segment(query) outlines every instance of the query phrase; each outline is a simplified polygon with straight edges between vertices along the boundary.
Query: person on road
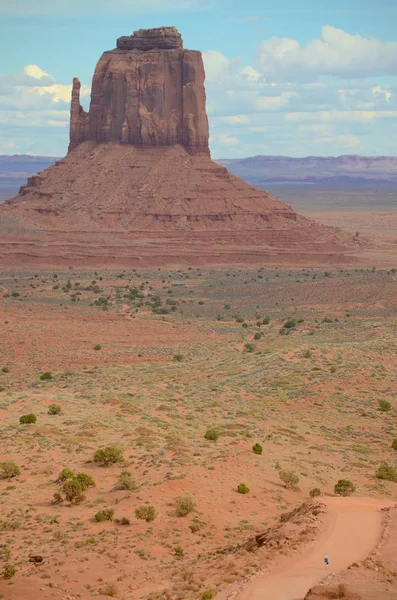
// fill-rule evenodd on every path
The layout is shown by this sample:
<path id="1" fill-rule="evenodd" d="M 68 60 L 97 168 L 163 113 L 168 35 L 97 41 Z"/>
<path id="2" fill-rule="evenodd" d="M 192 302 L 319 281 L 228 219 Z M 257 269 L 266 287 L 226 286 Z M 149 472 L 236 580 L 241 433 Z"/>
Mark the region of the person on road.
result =
<path id="1" fill-rule="evenodd" d="M 324 559 L 325 568 L 328 568 L 329 564 L 329 561 L 328 556 L 325 556 Z"/>

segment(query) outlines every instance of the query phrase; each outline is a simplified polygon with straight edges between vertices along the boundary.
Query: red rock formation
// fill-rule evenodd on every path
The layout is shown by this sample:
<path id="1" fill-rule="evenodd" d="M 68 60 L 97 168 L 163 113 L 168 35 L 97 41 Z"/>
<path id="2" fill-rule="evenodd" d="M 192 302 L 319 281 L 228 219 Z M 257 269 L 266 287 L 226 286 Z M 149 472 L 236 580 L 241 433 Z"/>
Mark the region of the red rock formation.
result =
<path id="1" fill-rule="evenodd" d="M 93 78 L 90 109 L 88 114 L 80 107 L 79 96 L 80 82 L 74 78 L 72 95 L 69 151 L 84 141 L 107 142 L 113 141 L 144 147 L 182 145 L 191 153 L 208 152 L 208 122 L 205 110 L 204 70 L 201 52 L 184 50 L 179 32 L 173 27 L 135 31 L 134 36 L 118 38 L 116 49 L 104 53 L 97 64 Z"/>

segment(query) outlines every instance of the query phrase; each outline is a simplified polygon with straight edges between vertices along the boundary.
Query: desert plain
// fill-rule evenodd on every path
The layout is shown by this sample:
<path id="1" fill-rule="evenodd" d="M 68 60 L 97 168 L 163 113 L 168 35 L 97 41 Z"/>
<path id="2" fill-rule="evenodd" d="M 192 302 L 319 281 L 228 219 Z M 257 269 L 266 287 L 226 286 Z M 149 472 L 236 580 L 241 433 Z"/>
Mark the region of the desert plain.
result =
<path id="1" fill-rule="evenodd" d="M 59 268 L 9 268 L 0 275 L 0 393 L 1 461 L 15 463 L 17 475 L 0 479 L 1 569 L 12 569 L 13 577 L 0 580 L 1 597 L 8 600 L 70 600 L 113 597 L 128 600 L 239 598 L 264 598 L 267 578 L 310 555 L 339 518 L 341 539 L 335 541 L 338 554 L 350 538 L 362 503 L 374 503 L 379 519 L 361 548 L 353 548 L 355 566 L 344 572 L 343 556 L 329 556 L 338 565 L 337 574 L 326 573 L 319 554 L 313 583 L 327 577 L 328 586 L 309 598 L 359 598 L 364 600 L 395 599 L 397 530 L 394 505 L 397 500 L 397 483 L 380 478 L 380 466 L 396 467 L 397 358 L 396 269 L 378 267 L 305 269 L 268 267 L 108 269 L 77 268 L 72 265 Z M 81 473 L 88 475 L 83 495 L 67 496 L 65 484 Z M 335 496 L 334 485 L 341 479 L 349 479 L 356 489 L 349 498 Z M 352 515 L 335 513 L 335 502 L 351 507 Z M 36 423 L 20 424 L 21 415 L 35 414 Z M 96 452 L 114 446 L 109 462 Z M 260 546 L 254 536 L 264 534 Z"/>

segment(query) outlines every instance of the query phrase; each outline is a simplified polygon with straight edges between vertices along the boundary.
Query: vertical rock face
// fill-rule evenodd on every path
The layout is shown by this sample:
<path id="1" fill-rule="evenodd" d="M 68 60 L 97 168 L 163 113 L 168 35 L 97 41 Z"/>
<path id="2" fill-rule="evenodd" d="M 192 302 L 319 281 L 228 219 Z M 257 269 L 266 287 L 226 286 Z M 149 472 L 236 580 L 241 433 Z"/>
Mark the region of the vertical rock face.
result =
<path id="1" fill-rule="evenodd" d="M 69 151 L 84 141 L 90 140 L 99 143 L 112 141 L 144 147 L 182 145 L 191 153 L 209 153 L 208 142 L 209 134 L 205 103 L 206 99 L 204 87 L 205 76 L 201 52 L 184 50 L 180 33 L 173 27 L 135 31 L 133 36 L 118 38 L 116 49 L 104 53 L 97 64 L 92 83 L 91 101 L 89 113 L 85 112 L 80 105 L 79 97 L 80 83 L 76 78 L 73 83 Z"/>

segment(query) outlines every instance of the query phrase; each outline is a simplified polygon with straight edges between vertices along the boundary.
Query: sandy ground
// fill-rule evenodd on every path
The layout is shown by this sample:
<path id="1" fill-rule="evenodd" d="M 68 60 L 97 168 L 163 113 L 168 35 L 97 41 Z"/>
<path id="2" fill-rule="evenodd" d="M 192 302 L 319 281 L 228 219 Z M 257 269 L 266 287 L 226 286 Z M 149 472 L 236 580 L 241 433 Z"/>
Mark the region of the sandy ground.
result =
<path id="1" fill-rule="evenodd" d="M 329 508 L 328 523 L 324 531 L 316 541 L 315 545 L 307 556 L 292 560 L 287 558 L 283 559 L 274 574 L 258 577 L 241 593 L 236 596 L 239 600 L 299 600 L 304 597 L 310 588 L 321 581 L 326 574 L 323 559 L 327 554 L 330 561 L 329 571 L 338 572 L 347 568 L 352 562 L 364 560 L 379 542 L 381 534 L 381 516 L 380 509 L 394 504 L 371 498 L 329 498 L 324 501 Z"/>

